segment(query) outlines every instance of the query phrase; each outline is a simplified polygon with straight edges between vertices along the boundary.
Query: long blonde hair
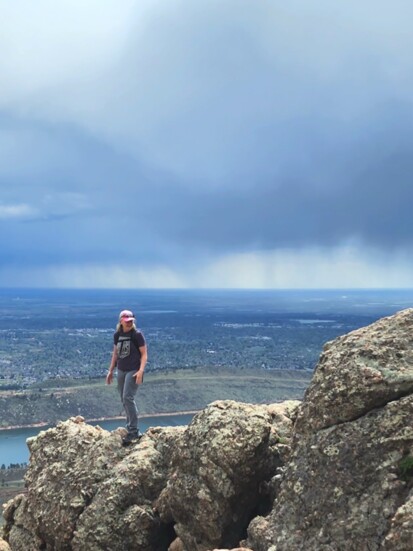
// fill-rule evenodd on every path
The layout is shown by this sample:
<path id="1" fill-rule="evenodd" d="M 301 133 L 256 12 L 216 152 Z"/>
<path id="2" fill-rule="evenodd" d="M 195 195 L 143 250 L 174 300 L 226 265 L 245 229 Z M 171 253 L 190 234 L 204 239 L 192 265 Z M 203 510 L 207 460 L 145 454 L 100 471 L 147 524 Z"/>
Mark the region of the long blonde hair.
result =
<path id="1" fill-rule="evenodd" d="M 123 328 L 121 322 L 119 321 L 116 327 L 116 331 L 119 332 L 123 332 Z M 133 323 L 132 328 L 135 330 L 137 330 L 137 328 L 134 320 Z"/>

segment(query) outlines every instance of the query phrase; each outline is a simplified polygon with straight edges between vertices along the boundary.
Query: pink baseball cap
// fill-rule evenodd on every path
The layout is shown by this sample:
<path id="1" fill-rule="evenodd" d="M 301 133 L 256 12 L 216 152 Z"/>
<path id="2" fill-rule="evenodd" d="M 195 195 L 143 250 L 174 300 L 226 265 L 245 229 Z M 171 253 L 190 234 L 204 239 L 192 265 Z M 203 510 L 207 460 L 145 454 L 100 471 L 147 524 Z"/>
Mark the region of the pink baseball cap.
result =
<path id="1" fill-rule="evenodd" d="M 120 312 L 119 316 L 119 320 L 128 321 L 134 321 L 135 319 L 133 312 L 129 310 L 124 310 Z"/>

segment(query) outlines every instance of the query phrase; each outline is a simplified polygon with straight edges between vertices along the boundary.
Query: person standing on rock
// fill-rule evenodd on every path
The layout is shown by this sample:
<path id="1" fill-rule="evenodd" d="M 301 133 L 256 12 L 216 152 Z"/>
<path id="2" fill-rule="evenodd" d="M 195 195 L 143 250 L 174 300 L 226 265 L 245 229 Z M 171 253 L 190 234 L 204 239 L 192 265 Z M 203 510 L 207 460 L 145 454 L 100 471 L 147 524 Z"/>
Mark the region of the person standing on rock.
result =
<path id="1" fill-rule="evenodd" d="M 128 310 L 124 310 L 120 312 L 118 325 L 114 334 L 114 345 L 112 357 L 106 379 L 106 384 L 111 384 L 113 379 L 113 373 L 116 366 L 117 368 L 117 380 L 118 390 L 126 413 L 127 425 L 127 435 L 122 439 L 122 444 L 126 446 L 132 444 L 133 441 L 139 440 L 142 435 L 139 431 L 138 426 L 138 410 L 135 399 L 138 388 L 143 382 L 144 371 L 147 361 L 147 347 L 143 334 L 136 328 L 135 321 L 135 317 L 132 311 Z"/>

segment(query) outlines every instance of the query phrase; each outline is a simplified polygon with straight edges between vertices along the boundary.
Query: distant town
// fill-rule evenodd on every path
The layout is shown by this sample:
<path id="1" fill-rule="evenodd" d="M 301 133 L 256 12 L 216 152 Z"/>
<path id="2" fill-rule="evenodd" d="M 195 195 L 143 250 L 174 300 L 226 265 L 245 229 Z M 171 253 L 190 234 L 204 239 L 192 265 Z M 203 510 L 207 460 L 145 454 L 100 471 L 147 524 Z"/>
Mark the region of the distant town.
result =
<path id="1" fill-rule="evenodd" d="M 250 321 L 242 323 L 198 318 L 195 324 L 191 318 L 174 326 L 173 319 L 171 325 L 145 328 L 144 333 L 148 343 L 149 357 L 148 371 L 215 367 L 278 369 L 313 370 L 325 342 L 353 328 L 352 320 L 281 319 L 256 322 L 253 315 Z M 105 376 L 110 359 L 113 343 L 113 329 L 89 328 L 63 328 L 46 329 L 0 330 L 0 388 L 14 390 L 52 379 L 96 378 Z"/>
<path id="2" fill-rule="evenodd" d="M 278 370 L 282 369 L 312 371 L 326 342 L 412 304 L 413 291 L 271 291 L 127 291 L 25 290 L 21 291 L 3 290 L 0 294 L 0 391 L 25 389 L 34 385 L 39 388 L 49 380 L 92 379 L 103 378 L 109 365 L 113 344 L 113 334 L 117 321 L 117 314 L 126 304 L 137 310 L 137 326 L 141 327 L 147 341 L 149 352 L 148 372 L 158 372 L 162 370 L 220 368 Z"/>

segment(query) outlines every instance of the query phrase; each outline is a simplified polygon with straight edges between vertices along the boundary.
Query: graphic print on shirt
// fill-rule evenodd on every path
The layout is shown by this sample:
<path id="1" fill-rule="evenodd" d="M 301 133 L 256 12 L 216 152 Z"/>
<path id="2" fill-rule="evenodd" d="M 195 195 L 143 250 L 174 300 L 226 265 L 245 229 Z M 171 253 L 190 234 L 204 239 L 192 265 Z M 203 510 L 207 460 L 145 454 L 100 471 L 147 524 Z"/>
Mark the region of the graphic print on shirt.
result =
<path id="1" fill-rule="evenodd" d="M 130 343 L 131 343 L 130 339 L 127 339 L 123 340 L 120 336 L 120 338 L 117 344 L 117 348 L 118 358 L 121 359 L 128 357 L 130 354 Z"/>

